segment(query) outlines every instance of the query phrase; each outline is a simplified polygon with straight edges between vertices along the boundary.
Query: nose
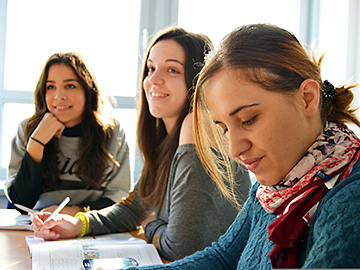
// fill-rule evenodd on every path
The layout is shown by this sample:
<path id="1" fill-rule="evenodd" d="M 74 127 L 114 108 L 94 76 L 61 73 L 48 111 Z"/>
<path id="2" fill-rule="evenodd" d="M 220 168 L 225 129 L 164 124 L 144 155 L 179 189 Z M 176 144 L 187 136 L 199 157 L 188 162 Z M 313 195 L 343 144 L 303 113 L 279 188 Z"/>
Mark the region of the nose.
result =
<path id="1" fill-rule="evenodd" d="M 59 88 L 56 90 L 55 99 L 60 100 L 65 100 L 66 98 L 66 93 L 64 89 Z"/>
<path id="2" fill-rule="evenodd" d="M 229 142 L 229 154 L 233 157 L 238 159 L 244 153 L 250 149 L 252 145 L 250 141 L 243 132 L 239 132 L 238 130 L 232 131 L 228 130 Z"/>
<path id="3" fill-rule="evenodd" d="M 164 84 L 165 80 L 164 81 L 164 77 L 160 70 L 156 70 L 151 74 L 149 76 L 149 81 L 151 84 L 158 85 Z"/>

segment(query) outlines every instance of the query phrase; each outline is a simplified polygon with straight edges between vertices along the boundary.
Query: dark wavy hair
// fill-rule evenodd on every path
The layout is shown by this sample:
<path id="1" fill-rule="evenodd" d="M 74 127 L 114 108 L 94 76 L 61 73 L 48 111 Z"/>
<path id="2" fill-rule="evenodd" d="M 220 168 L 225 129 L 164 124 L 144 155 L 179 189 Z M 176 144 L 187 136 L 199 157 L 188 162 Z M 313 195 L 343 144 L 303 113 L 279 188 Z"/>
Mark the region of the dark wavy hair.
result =
<path id="1" fill-rule="evenodd" d="M 46 94 L 46 83 L 50 67 L 55 64 L 63 64 L 69 66 L 74 72 L 85 92 L 86 101 L 81 124 L 81 135 L 79 147 L 79 159 L 74 173 L 86 184 L 93 188 L 99 188 L 103 180 L 105 171 L 110 162 L 115 162 L 106 150 L 106 144 L 110 135 L 110 130 L 114 125 L 110 118 L 103 117 L 103 108 L 105 101 L 99 89 L 95 78 L 92 72 L 86 65 L 83 57 L 76 53 L 71 52 L 65 53 L 60 52 L 52 55 L 47 61 L 42 71 L 34 93 L 35 113 L 28 121 L 25 128 L 25 136 L 28 142 L 30 136 L 39 124 L 45 114 L 49 111 L 47 107 L 45 98 Z M 43 177 L 46 181 L 44 183 L 44 189 L 48 191 L 56 189 L 59 178 L 59 173 L 56 156 L 58 149 L 58 139 L 54 137 L 50 141 L 45 147 L 43 160 L 44 164 Z"/>
<path id="2" fill-rule="evenodd" d="M 143 157 L 144 163 L 140 180 L 140 186 L 139 191 L 142 204 L 153 208 L 157 206 L 161 208 L 165 196 L 171 163 L 179 143 L 180 128 L 185 117 L 191 110 L 191 102 L 194 91 L 194 86 L 197 81 L 197 76 L 203 65 L 205 56 L 212 48 L 212 44 L 209 38 L 205 35 L 192 33 L 178 27 L 170 27 L 157 34 L 149 46 L 144 57 L 141 85 L 138 114 L 137 138 L 139 149 Z M 147 61 L 151 48 L 157 43 L 163 40 L 172 40 L 178 43 L 184 50 L 186 55 L 185 66 L 185 78 L 188 91 L 186 103 L 176 123 L 174 130 L 168 134 L 162 119 L 157 119 L 150 114 L 149 107 L 143 88 L 143 82 L 148 73 Z"/>

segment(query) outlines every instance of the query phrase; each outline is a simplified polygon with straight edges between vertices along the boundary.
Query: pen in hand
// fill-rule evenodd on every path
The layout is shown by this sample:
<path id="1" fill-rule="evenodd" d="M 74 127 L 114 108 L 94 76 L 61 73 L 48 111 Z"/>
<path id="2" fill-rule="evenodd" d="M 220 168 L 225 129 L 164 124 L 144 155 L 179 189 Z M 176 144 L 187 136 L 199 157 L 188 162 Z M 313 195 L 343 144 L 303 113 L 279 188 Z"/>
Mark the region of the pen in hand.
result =
<path id="1" fill-rule="evenodd" d="M 67 204 L 70 200 L 70 198 L 68 197 L 66 197 L 55 210 L 55 211 L 51 213 L 51 214 L 44 222 L 44 223 L 49 220 L 60 212 Z M 43 230 L 43 226 L 42 224 L 39 228 L 39 231 Z"/>

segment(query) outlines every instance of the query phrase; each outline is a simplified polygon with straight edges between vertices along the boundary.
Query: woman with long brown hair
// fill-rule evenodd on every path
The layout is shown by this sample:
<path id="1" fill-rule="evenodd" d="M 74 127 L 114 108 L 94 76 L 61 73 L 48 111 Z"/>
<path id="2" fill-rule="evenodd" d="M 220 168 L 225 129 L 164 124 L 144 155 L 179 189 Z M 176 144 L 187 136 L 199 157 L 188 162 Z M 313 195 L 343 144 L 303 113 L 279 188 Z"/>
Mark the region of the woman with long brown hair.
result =
<path id="1" fill-rule="evenodd" d="M 46 229 L 39 232 L 38 227 L 48 215 L 42 213 L 35 216 L 33 227 L 35 235 L 48 239 L 69 238 L 81 235 L 82 230 L 92 235 L 133 230 L 143 223 L 146 239 L 157 247 L 161 256 L 169 260 L 179 259 L 209 245 L 225 232 L 234 219 L 238 211 L 237 207 L 225 198 L 207 173 L 199 159 L 194 142 L 191 109 L 191 101 L 198 73 L 203 66 L 205 55 L 212 46 L 210 40 L 204 35 L 192 33 L 176 27 L 165 30 L 155 37 L 145 55 L 139 105 L 138 130 L 137 128 L 139 150 L 145 159 L 141 177 L 129 197 L 118 204 L 99 211 L 92 211 L 81 216 L 78 220 L 62 215 L 45 224 Z M 248 172 L 243 168 L 237 173 L 238 185 L 236 189 L 238 204 L 242 204 L 247 195 L 250 185 Z"/>
<path id="2" fill-rule="evenodd" d="M 7 181 L 5 186 L 7 195 L 12 204 L 19 204 L 38 210 L 52 211 L 66 196 L 70 197 L 70 204 L 62 212 L 74 215 L 78 212 L 93 209 L 100 209 L 111 205 L 128 195 L 131 183 L 128 146 L 125 140 L 125 133 L 120 127 L 119 122 L 105 115 L 103 110 L 105 101 L 99 89 L 94 75 L 87 66 L 83 57 L 76 53 L 55 53 L 47 61 L 42 71 L 34 94 L 35 100 L 35 112 L 32 117 L 23 121 L 19 126 L 18 131 L 12 142 L 12 148 Z"/>

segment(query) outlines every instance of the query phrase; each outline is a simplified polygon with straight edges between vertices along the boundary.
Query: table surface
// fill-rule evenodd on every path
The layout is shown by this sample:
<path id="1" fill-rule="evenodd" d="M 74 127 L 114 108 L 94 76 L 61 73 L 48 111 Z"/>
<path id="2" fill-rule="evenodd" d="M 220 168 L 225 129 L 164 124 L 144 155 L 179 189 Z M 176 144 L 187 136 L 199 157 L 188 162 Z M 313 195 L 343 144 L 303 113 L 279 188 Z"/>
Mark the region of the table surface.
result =
<path id="1" fill-rule="evenodd" d="M 26 243 L 25 236 L 33 235 L 33 231 L 26 231 L 4 230 L 0 230 L 0 270 L 31 270 L 31 260 L 29 250 Z M 131 235 L 138 238 L 145 239 L 144 233 L 142 229 L 138 229 L 140 230 L 130 232 Z M 162 261 L 165 263 L 168 261 L 164 260 Z"/>
<path id="2" fill-rule="evenodd" d="M 31 269 L 31 260 L 29 250 L 26 243 L 25 236 L 33 235 L 33 231 L 26 231 L 4 230 L 0 230 L 0 269 L 13 270 L 18 270 L 22 269 L 24 270 Z"/>

